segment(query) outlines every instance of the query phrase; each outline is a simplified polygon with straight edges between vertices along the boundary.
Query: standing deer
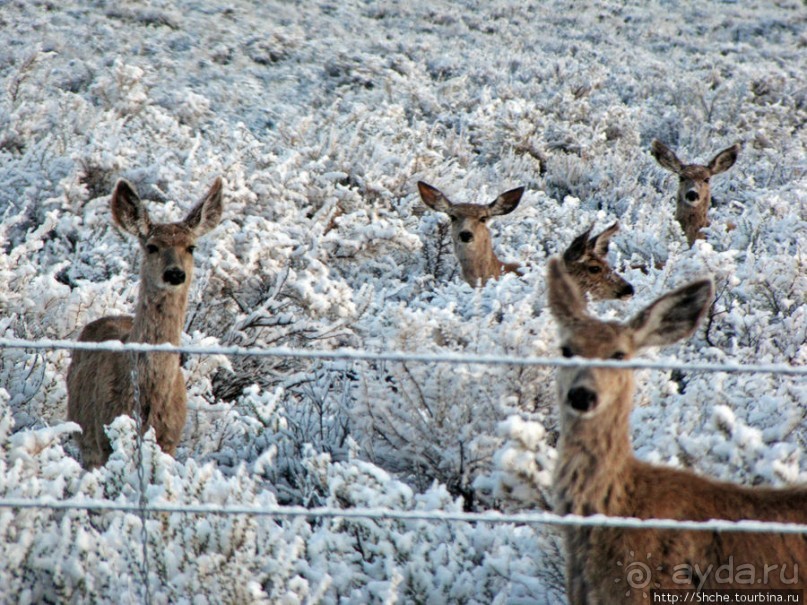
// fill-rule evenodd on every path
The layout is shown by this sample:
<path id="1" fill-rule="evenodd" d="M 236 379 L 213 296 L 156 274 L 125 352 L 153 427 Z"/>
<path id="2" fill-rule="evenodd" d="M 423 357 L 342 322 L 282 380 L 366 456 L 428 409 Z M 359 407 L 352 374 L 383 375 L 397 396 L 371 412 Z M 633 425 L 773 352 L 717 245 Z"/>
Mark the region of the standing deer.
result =
<path id="1" fill-rule="evenodd" d="M 516 263 L 505 263 L 498 258 L 493 250 L 490 231 L 486 223 L 487 219 L 493 216 L 507 214 L 515 210 L 524 192 L 522 187 L 505 192 L 488 205 L 464 204 L 454 204 L 439 190 L 423 182 L 417 182 L 421 198 L 429 208 L 447 214 L 451 219 L 451 233 L 455 253 L 460 263 L 463 278 L 472 286 L 483 285 L 490 279 L 495 279 L 507 272 L 516 272 L 521 266 Z M 633 295 L 633 287 L 610 267 L 605 257 L 610 239 L 620 228 L 617 222 L 600 234 L 590 238 L 591 228 L 576 238 L 563 255 L 565 266 L 583 290 L 591 293 L 594 299 L 624 298 Z"/>
<path id="2" fill-rule="evenodd" d="M 207 194 L 179 223 L 152 223 L 145 207 L 132 186 L 126 180 L 120 180 L 111 195 L 112 220 L 124 231 L 139 238 L 142 256 L 139 292 L 134 316 L 108 316 L 89 323 L 81 332 L 78 341 L 95 342 L 118 340 L 123 342 L 179 345 L 184 322 L 193 267 L 193 252 L 197 238 L 216 227 L 222 215 L 222 179 L 218 177 Z M 68 395 L 68 419 L 79 424 L 83 430 L 78 440 L 84 467 L 91 468 L 105 464 L 112 450 L 103 428 L 119 415 L 132 413 L 135 408 L 132 365 L 133 355 L 104 351 L 76 350 L 73 354 L 67 377 Z M 180 440 L 187 414 L 185 385 L 178 353 L 154 353 L 137 354 L 137 387 L 143 426 L 154 427 L 161 450 L 173 456 Z"/>
<path id="3" fill-rule="evenodd" d="M 651 145 L 651 153 L 660 165 L 679 176 L 679 185 L 677 194 L 676 217 L 684 232 L 690 246 L 698 239 L 704 239 L 701 229 L 709 225 L 707 214 L 711 201 L 710 180 L 711 176 L 724 172 L 734 165 L 741 148 L 739 143 L 721 151 L 706 166 L 698 164 L 684 164 L 673 151 L 658 140 L 654 140 Z"/>
<path id="4" fill-rule="evenodd" d="M 559 456 L 554 476 L 555 510 L 560 514 L 620 516 L 700 521 L 749 519 L 807 523 L 807 488 L 751 488 L 716 481 L 686 471 L 656 466 L 637 460 L 631 447 L 629 422 L 635 381 L 631 369 L 564 367 L 557 371 L 560 417 Z M 807 565 L 807 539 L 801 535 L 685 531 L 594 527 L 568 527 L 566 533 L 568 598 L 574 604 L 647 603 L 647 595 L 626 585 L 628 569 L 623 563 L 640 562 L 647 574 L 642 589 L 805 588 L 805 579 L 798 579 L 799 565 Z M 669 344 L 691 335 L 711 304 L 714 289 L 710 280 L 697 281 L 658 298 L 627 323 L 601 321 L 587 314 L 585 301 L 557 259 L 552 259 L 548 269 L 549 307 L 560 328 L 562 356 L 595 359 L 629 359 L 642 348 Z M 727 565 L 745 572 L 725 579 Z M 750 572 L 761 581 L 752 586 L 747 585 Z M 723 565 L 723 575 L 714 573 Z"/>

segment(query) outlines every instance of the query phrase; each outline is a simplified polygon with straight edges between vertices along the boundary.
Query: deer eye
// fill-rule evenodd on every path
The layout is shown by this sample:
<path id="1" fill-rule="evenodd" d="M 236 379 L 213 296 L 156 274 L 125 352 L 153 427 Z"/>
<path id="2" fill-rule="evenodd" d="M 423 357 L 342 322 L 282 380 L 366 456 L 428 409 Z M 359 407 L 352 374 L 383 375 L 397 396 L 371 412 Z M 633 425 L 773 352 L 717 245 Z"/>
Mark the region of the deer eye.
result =
<path id="1" fill-rule="evenodd" d="M 710 182 L 710 178 L 708 177 L 707 177 L 703 180 L 705 181 L 703 182 L 708 184 Z"/>
<path id="2" fill-rule="evenodd" d="M 602 269 L 601 267 L 596 265 L 592 265 L 592 266 L 587 267 L 588 272 L 593 275 L 601 273 Z"/>
<path id="3" fill-rule="evenodd" d="M 621 351 L 617 351 L 611 355 L 611 359 L 616 360 L 623 360 L 627 357 L 625 353 Z"/>
<path id="4" fill-rule="evenodd" d="M 574 354 L 571 348 L 567 346 L 563 346 L 562 348 L 561 346 L 561 353 L 564 358 L 570 358 L 574 356 Z"/>
<path id="5" fill-rule="evenodd" d="M 186 249 L 188 253 L 193 254 L 196 248 L 197 247 L 193 245 L 189 245 Z"/>
<path id="6" fill-rule="evenodd" d="M 157 246 L 153 244 L 148 244 L 146 247 L 148 253 L 150 254 L 154 254 L 158 252 L 159 250 L 158 246 Z"/>
<path id="7" fill-rule="evenodd" d="M 480 223 L 485 224 L 487 221 L 487 217 L 483 217 L 479 219 L 479 221 Z"/>

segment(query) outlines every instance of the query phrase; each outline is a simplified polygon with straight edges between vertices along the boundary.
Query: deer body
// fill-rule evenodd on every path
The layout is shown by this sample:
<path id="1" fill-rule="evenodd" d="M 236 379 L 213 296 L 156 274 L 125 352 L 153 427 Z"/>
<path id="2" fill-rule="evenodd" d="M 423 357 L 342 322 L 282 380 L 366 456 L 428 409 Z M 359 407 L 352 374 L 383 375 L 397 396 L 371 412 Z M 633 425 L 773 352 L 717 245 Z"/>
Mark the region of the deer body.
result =
<path id="1" fill-rule="evenodd" d="M 690 246 L 698 239 L 705 238 L 701 230 L 709 225 L 708 212 L 711 202 L 710 178 L 727 170 L 736 162 L 741 146 L 736 144 L 718 153 L 707 165 L 693 164 L 684 164 L 673 151 L 658 140 L 654 140 L 651 145 L 651 152 L 660 165 L 679 176 L 679 186 L 677 194 L 676 211 L 675 216 L 686 236 Z"/>
<path id="2" fill-rule="evenodd" d="M 116 186 L 111 201 L 113 219 L 125 231 L 138 237 L 143 253 L 138 297 L 134 316 L 109 316 L 89 323 L 80 333 L 79 342 L 98 342 L 117 340 L 124 342 L 179 345 L 186 312 L 188 295 L 193 267 L 193 250 L 196 239 L 216 226 L 222 214 L 221 178 L 214 182 L 206 197 L 193 208 L 182 222 L 167 224 L 152 224 L 146 209 L 131 186 L 121 179 Z M 91 468 L 105 463 L 112 450 L 103 428 L 119 415 L 132 414 L 135 409 L 135 377 L 143 426 L 154 427 L 159 446 L 167 453 L 174 455 L 186 420 L 186 391 L 178 354 L 158 352 L 135 354 L 100 351 L 78 350 L 73 353 L 67 377 L 68 393 L 68 419 L 79 424 L 83 430 L 78 440 L 84 466 Z M 137 364 L 134 374 L 132 363 Z"/>
<path id="3" fill-rule="evenodd" d="M 750 488 L 716 481 L 685 471 L 651 465 L 636 459 L 631 446 L 629 420 L 634 389 L 633 373 L 630 369 L 560 367 L 557 378 L 560 410 L 559 457 L 554 476 L 555 506 L 558 513 L 704 521 L 714 519 L 737 520 L 748 519 L 805 523 L 807 519 L 807 488 Z M 633 561 L 642 562 L 649 574 L 644 590 L 663 589 L 753 588 L 805 588 L 807 557 L 807 540 L 800 535 L 574 527 L 566 528 L 568 597 L 572 604 L 647 603 L 644 592 L 627 587 L 627 566 Z M 692 333 L 711 303 L 713 287 L 709 281 L 699 281 L 660 297 L 626 324 L 599 321 L 587 314 L 584 300 L 557 260 L 551 260 L 548 274 L 550 308 L 560 327 L 563 355 L 603 359 L 629 359 L 642 347 L 669 344 Z M 727 564 L 745 571 L 727 579 L 714 572 Z M 750 569 L 766 584 L 747 585 Z"/>
<path id="4" fill-rule="evenodd" d="M 455 204 L 437 189 L 423 182 L 417 182 L 421 198 L 429 208 L 447 214 L 451 219 L 451 233 L 454 250 L 460 264 L 463 278 L 472 286 L 483 285 L 490 279 L 496 279 L 508 272 L 517 272 L 521 265 L 501 261 L 494 252 L 487 219 L 494 216 L 507 214 L 515 210 L 524 192 L 524 187 L 505 192 L 488 205 L 468 204 Z M 611 237 L 618 231 L 620 225 L 616 223 L 592 238 L 590 228 L 574 240 L 563 256 L 566 267 L 580 287 L 597 299 L 624 298 L 633 295 L 633 287 L 612 269 L 605 257 Z"/>

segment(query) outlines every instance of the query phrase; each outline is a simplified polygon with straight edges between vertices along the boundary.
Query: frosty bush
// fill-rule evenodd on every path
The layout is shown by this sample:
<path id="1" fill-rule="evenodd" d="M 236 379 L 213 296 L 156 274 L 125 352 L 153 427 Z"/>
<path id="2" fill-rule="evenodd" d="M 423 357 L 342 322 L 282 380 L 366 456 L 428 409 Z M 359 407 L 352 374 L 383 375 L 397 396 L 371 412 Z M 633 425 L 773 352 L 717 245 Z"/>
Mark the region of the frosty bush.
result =
<path id="1" fill-rule="evenodd" d="M 719 294 L 700 333 L 662 355 L 678 361 L 806 364 L 807 335 L 804 111 L 807 67 L 797 2 L 646 5 L 532 5 L 413 2 L 397 5 L 330 3 L 307 7 L 275 2 L 84 3 L 69 1 L 3 3 L 0 69 L 0 337 L 73 339 L 82 325 L 106 314 L 131 314 L 137 289 L 136 246 L 118 235 L 110 222 L 108 195 L 119 177 L 129 178 L 160 215 L 177 216 L 217 174 L 226 181 L 223 224 L 199 246 L 183 344 L 507 355 L 556 355 L 556 328 L 544 309 L 545 262 L 589 227 L 621 222 L 608 259 L 637 289 L 633 301 L 591 304 L 599 317 L 626 318 L 664 291 L 700 275 L 713 274 Z M 213 356 L 185 358 L 190 417 L 176 460 L 165 459 L 145 435 L 148 502 L 391 507 L 402 510 L 531 509 L 547 507 L 556 433 L 554 373 L 548 368 Z M 141 602 L 147 584 L 155 602 L 464 602 L 556 602 L 563 599 L 557 534 L 545 528 L 462 524 L 173 514 L 148 518 L 149 583 L 143 584 L 140 516 L 133 512 L 0 508 L 0 583 L 24 602 Z M 642 459 L 685 467 L 727 480 L 778 484 L 805 481 L 805 391 L 797 379 L 780 375 L 640 371 L 632 421 L 634 445 Z M 131 421 L 112 425 L 116 454 L 105 468 L 82 475 L 64 416 L 68 352 L 0 348 L 0 497 L 140 499 Z M 423 208 L 414 185 L 420 179 L 448 189 L 462 200 L 484 203 L 509 186 L 527 188 L 517 211 L 491 225 L 497 253 L 525 269 L 475 291 L 461 281 L 444 220 Z M 674 184 L 648 153 L 656 137 L 688 156 L 742 142 L 739 162 L 715 184 L 706 239 L 689 248 L 674 215 Z"/>
<path id="2" fill-rule="evenodd" d="M 548 405 L 545 369 L 498 366 L 367 362 L 358 371 L 362 383 L 350 410 L 354 435 L 373 461 L 407 478 L 420 489 L 426 489 L 436 477 L 454 494 L 462 496 L 466 507 L 474 508 L 478 496 L 473 484 L 476 477 L 489 471 L 491 458 L 500 443 L 496 435 L 497 423 L 516 411 L 547 419 Z M 393 325 L 397 331 L 396 340 L 383 346 L 406 351 L 431 352 L 456 350 L 476 354 L 524 355 L 545 353 L 538 336 L 544 326 L 533 318 L 532 291 L 515 276 L 492 282 L 479 291 L 460 283 L 426 293 L 406 306 L 390 303 L 377 317 L 377 324 L 368 332 L 375 334 L 387 332 Z M 462 298 L 458 302 L 449 302 L 455 292 Z M 368 345 L 381 346 L 373 340 L 367 340 Z"/>
<path id="3" fill-rule="evenodd" d="M 547 602 L 560 598 L 562 581 L 557 543 L 531 528 L 518 528 L 505 532 L 486 524 L 438 523 L 423 521 L 375 521 L 334 519 L 317 530 L 310 540 L 312 561 L 324 566 L 333 578 L 333 592 L 353 602 L 388 602 L 400 599 L 405 602 L 501 603 L 521 599 Z M 354 462 L 330 467 L 326 476 L 329 489 L 328 504 L 337 508 L 368 507 L 422 511 L 439 510 L 453 512 L 461 510 L 462 502 L 451 497 L 443 487 L 435 486 L 416 496 L 407 485 L 391 479 L 386 473 L 367 463 Z M 538 568 L 546 570 L 536 577 Z M 528 551 L 535 556 L 522 557 Z"/>

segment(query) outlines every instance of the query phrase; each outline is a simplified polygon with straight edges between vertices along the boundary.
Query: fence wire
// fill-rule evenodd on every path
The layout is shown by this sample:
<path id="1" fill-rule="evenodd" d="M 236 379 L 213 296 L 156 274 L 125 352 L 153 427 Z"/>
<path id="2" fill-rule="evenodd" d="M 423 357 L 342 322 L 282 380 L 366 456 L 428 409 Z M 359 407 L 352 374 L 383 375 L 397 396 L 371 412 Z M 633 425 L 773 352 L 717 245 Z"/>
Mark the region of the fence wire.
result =
<path id="1" fill-rule="evenodd" d="M 289 506 L 267 507 L 236 506 L 232 505 L 148 503 L 142 500 L 135 504 L 86 499 L 67 500 L 0 498 L 0 508 L 105 511 L 131 512 L 143 517 L 152 514 L 245 515 L 277 518 L 338 519 L 474 523 L 593 527 L 694 531 L 795 534 L 807 535 L 807 524 L 749 520 L 730 521 L 726 520 L 695 521 L 668 519 L 641 519 L 625 517 L 562 515 L 542 511 L 529 513 L 507 514 L 495 512 L 477 513 L 437 511 L 407 511 L 371 508 L 309 508 Z M 635 369 L 678 370 L 696 372 L 761 373 L 797 376 L 807 375 L 807 367 L 776 364 L 688 363 L 669 361 L 631 360 L 627 361 L 545 357 L 517 357 L 501 355 L 472 355 L 453 353 L 430 354 L 393 351 L 375 352 L 349 349 L 315 350 L 229 346 L 174 346 L 167 344 L 123 343 L 117 340 L 99 343 L 48 339 L 34 340 L 0 338 L 0 349 L 53 350 L 83 350 L 138 353 L 165 352 L 204 355 L 283 357 L 329 360 L 532 366 L 577 367 L 609 367 Z"/>
<path id="2" fill-rule="evenodd" d="M 577 515 L 560 515 L 544 511 L 512 514 L 493 512 L 476 513 L 438 511 L 406 511 L 377 508 L 353 508 L 345 509 L 324 507 L 310 508 L 292 506 L 260 507 L 239 505 L 185 504 L 160 503 L 147 505 L 144 510 L 150 514 L 241 515 L 275 518 L 341 519 L 383 521 L 406 521 L 535 525 L 622 528 L 633 529 L 679 530 L 684 531 L 797 534 L 807 535 L 807 524 L 752 520 L 731 521 L 727 520 L 696 521 L 668 519 L 644 519 L 598 515 L 583 516 Z M 89 499 L 66 500 L 7 498 L 0 500 L 0 508 L 105 511 L 140 513 L 142 505 Z"/>
<path id="3" fill-rule="evenodd" d="M 270 348 L 229 346 L 175 346 L 167 344 L 123 343 L 119 341 L 89 342 L 44 339 L 40 340 L 0 339 L 0 349 L 61 350 L 78 350 L 124 352 L 167 352 L 194 355 L 221 355 L 226 356 L 281 357 L 305 359 L 434 363 L 494 365 L 569 367 L 606 367 L 634 369 L 678 370 L 695 372 L 762 373 L 798 376 L 807 376 L 807 366 L 778 364 L 699 363 L 634 359 L 625 361 L 614 360 L 531 356 L 519 357 L 504 355 L 474 355 L 455 353 L 412 353 L 397 351 L 372 351 L 349 349 L 321 350 L 296 349 L 281 347 Z"/>

